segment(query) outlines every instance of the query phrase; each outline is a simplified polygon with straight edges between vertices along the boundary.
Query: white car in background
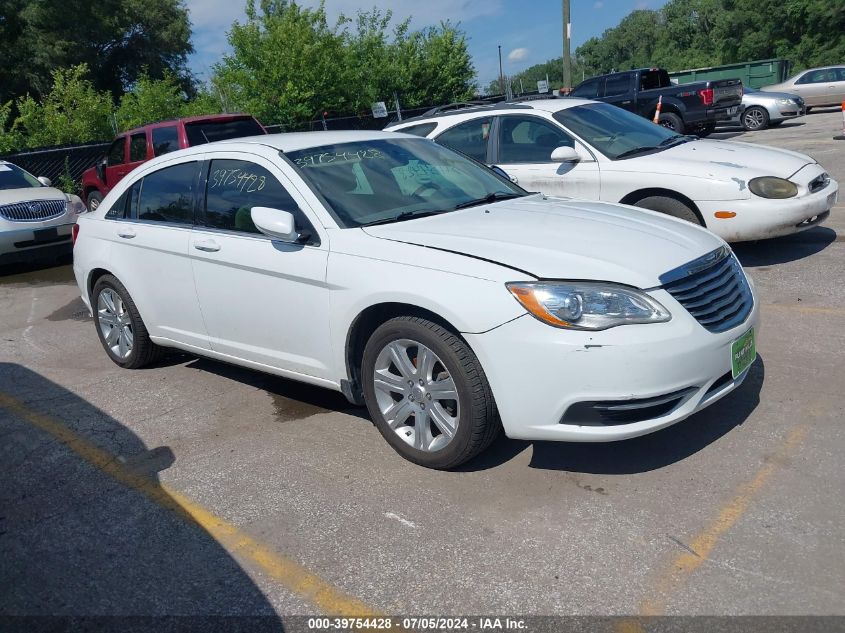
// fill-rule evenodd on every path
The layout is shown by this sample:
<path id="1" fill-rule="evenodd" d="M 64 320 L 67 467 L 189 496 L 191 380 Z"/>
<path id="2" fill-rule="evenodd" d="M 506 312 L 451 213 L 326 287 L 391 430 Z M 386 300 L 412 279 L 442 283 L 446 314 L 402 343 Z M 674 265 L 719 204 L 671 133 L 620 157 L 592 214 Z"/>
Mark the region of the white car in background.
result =
<path id="1" fill-rule="evenodd" d="M 4 264 L 57 256 L 71 252 L 71 232 L 78 214 L 86 210 L 80 198 L 72 194 L 68 195 L 53 187 L 47 178 L 37 178 L 12 163 L 0 161 L 0 264 Z"/>
<path id="2" fill-rule="evenodd" d="M 676 219 L 606 203 L 568 201 L 531 194 L 454 151 L 411 135 L 380 132 L 312 132 L 223 141 L 171 153 L 143 164 L 121 181 L 94 211 L 79 218 L 73 267 L 82 298 L 93 312 L 96 331 L 108 356 L 121 367 L 134 368 L 153 362 L 162 347 L 171 347 L 340 391 L 353 402 L 366 404 L 379 431 L 398 453 L 417 463 L 436 468 L 454 467 L 485 449 L 501 427 L 512 438 L 595 442 L 631 438 L 671 425 L 706 407 L 740 385 L 754 360 L 758 311 L 752 288 L 731 249 L 714 234 Z"/>
<path id="3" fill-rule="evenodd" d="M 729 242 L 762 239 L 790 234 L 817 225 L 826 219 L 837 198 L 838 185 L 815 160 L 804 154 L 756 145 L 680 135 L 615 106 L 582 99 L 566 98 L 463 108 L 431 113 L 390 125 L 387 129 L 425 136 L 487 164 L 500 168 L 524 189 L 552 195 L 629 204 L 668 214 L 704 226 Z"/>

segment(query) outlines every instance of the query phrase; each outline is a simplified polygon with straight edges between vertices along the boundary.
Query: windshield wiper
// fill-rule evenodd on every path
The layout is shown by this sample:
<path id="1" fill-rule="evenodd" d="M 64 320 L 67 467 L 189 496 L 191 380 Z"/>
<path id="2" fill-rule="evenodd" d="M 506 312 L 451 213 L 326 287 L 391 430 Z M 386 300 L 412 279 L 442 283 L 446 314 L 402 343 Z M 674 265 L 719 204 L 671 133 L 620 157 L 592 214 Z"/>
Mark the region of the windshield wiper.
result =
<path id="1" fill-rule="evenodd" d="M 404 211 L 395 216 L 366 222 L 358 225 L 359 227 L 372 226 L 386 224 L 435 215 L 446 212 L 442 210 L 429 210 L 427 211 Z"/>
<path id="2" fill-rule="evenodd" d="M 677 144 L 681 144 L 692 141 L 698 140 L 698 137 L 690 135 L 684 135 L 680 136 L 670 137 L 663 140 L 657 147 L 665 147 L 671 145 Z"/>
<path id="3" fill-rule="evenodd" d="M 494 192 L 484 197 L 460 203 L 453 208 L 456 210 L 466 208 L 483 204 L 506 200 L 524 196 L 524 194 L 499 192 Z"/>
<path id="4" fill-rule="evenodd" d="M 633 148 L 625 151 L 616 156 L 616 159 L 619 159 L 655 150 L 662 149 L 658 146 L 640 146 L 642 147 Z"/>

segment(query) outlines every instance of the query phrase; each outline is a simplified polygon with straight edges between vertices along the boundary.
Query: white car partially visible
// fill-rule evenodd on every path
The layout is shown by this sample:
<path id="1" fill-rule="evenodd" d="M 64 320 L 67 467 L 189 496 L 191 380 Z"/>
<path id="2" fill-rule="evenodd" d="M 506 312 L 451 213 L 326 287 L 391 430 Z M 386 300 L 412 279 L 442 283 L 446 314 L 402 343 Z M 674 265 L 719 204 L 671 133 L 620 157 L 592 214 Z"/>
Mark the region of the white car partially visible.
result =
<path id="1" fill-rule="evenodd" d="M 571 98 L 480 106 L 431 113 L 388 126 L 390 130 L 426 136 L 489 165 L 498 166 L 523 188 L 551 195 L 623 203 L 650 209 L 702 225 L 729 242 L 771 238 L 805 230 L 825 221 L 837 199 L 838 185 L 812 157 L 796 152 L 750 144 L 680 135 L 620 108 L 595 101 Z"/>
<path id="2" fill-rule="evenodd" d="M 48 178 L 37 178 L 12 163 L 0 161 L 0 264 L 10 263 L 57 256 L 70 253 L 72 247 L 71 232 L 78 216 L 85 208 L 80 198 L 53 188 Z"/>
<path id="3" fill-rule="evenodd" d="M 153 362 L 166 346 L 340 391 L 354 403 L 365 403 L 379 431 L 396 451 L 414 462 L 436 468 L 455 467 L 486 448 L 501 428 L 512 438 L 597 442 L 636 437 L 671 425 L 713 403 L 743 383 L 754 360 L 758 311 L 752 286 L 729 247 L 713 233 L 674 218 L 606 203 L 561 200 L 527 192 L 482 166 L 428 140 L 385 132 L 312 132 L 218 142 L 167 154 L 138 167 L 110 192 L 96 211 L 80 216 L 74 255 L 75 278 L 107 355 L 120 367 L 137 368 Z"/>

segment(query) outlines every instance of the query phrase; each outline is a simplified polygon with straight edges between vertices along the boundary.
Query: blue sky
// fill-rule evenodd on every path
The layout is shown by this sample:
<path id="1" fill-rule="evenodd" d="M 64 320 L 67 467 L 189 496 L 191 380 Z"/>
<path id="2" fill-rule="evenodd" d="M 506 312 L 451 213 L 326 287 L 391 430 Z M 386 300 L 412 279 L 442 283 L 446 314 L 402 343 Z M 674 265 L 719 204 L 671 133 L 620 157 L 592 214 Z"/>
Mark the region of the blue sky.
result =
<path id="1" fill-rule="evenodd" d="M 483 87 L 498 76 L 498 45 L 502 46 L 503 65 L 506 74 L 514 74 L 532 65 L 562 55 L 562 2 L 558 0 L 326 0 L 326 10 L 332 20 L 342 13 L 353 16 L 358 9 L 368 10 L 374 6 L 383 9 L 392 9 L 396 20 L 412 17 L 412 28 L 421 28 L 447 19 L 458 23 L 467 34 L 479 85 Z M 201 78 L 207 77 L 213 64 L 229 49 L 225 34 L 235 20 L 243 21 L 245 0 L 186 0 L 193 26 L 193 42 L 197 52 L 189 60 L 190 67 Z M 639 8 L 659 8 L 667 0 L 571 0 L 572 50 L 588 39 L 615 25 L 632 10 Z M 316 6 L 319 0 L 300 0 L 301 5 Z"/>

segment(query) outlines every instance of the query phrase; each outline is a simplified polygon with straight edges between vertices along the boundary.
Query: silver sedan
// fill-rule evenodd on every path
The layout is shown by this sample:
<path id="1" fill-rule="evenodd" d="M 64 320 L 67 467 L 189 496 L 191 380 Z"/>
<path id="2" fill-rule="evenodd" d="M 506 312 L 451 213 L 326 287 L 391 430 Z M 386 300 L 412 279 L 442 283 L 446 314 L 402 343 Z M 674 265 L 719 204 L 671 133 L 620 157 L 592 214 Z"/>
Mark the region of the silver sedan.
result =
<path id="1" fill-rule="evenodd" d="M 787 93 L 771 92 L 765 92 L 745 87 L 742 103 L 744 109 L 732 121 L 741 125 L 747 130 L 758 130 L 777 126 L 785 120 L 802 116 L 805 112 L 804 100 L 799 95 Z"/>

